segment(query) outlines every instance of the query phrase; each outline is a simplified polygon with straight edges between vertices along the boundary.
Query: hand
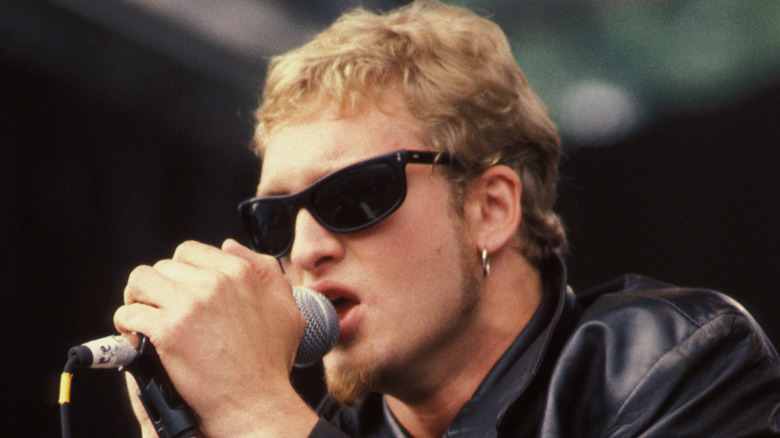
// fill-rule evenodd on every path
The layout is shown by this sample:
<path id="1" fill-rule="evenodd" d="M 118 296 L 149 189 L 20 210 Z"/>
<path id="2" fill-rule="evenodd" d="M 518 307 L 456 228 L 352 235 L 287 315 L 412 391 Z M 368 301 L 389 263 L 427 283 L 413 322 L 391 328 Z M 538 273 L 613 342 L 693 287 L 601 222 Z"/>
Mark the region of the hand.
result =
<path id="1" fill-rule="evenodd" d="M 290 285 L 283 276 L 276 260 L 254 252 L 229 239 L 220 249 L 195 242 L 185 242 L 179 246 L 170 260 L 163 260 L 152 266 L 140 266 L 131 273 L 124 295 L 125 305 L 118 309 L 113 320 L 120 333 L 144 333 L 153 344 L 176 389 L 200 418 L 203 434 L 210 436 L 248 436 L 263 429 L 290 432 L 292 426 L 311 429 L 317 419 L 291 387 L 289 375 L 306 322 L 293 301 Z"/>

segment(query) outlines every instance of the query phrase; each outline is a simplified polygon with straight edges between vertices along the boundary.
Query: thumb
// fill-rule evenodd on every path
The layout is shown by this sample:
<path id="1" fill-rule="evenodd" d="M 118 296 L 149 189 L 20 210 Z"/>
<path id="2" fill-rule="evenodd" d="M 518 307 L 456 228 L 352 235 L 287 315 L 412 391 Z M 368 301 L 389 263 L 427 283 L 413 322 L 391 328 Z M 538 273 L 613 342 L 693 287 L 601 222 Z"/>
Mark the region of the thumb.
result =
<path id="1" fill-rule="evenodd" d="M 260 254 L 232 239 L 226 239 L 223 243 L 221 248 L 223 252 L 240 258 L 249 263 L 260 276 L 274 279 L 266 285 L 275 285 L 270 289 L 272 293 L 284 292 L 282 296 L 287 296 L 291 297 L 291 286 L 284 276 L 279 263 L 277 259 L 269 255 Z"/>
<path id="2" fill-rule="evenodd" d="M 226 239 L 223 243 L 221 249 L 225 252 L 241 258 L 251 263 L 256 266 L 262 263 L 261 261 L 265 256 L 260 254 L 232 239 Z"/>
<path id="3" fill-rule="evenodd" d="M 284 276 L 279 263 L 274 257 L 258 253 L 232 239 L 226 239 L 223 243 L 221 248 L 223 252 L 239 257 L 252 265 L 257 273 L 269 280 L 267 291 L 274 296 L 287 304 L 287 310 L 292 318 L 296 321 L 296 325 L 298 328 L 297 339 L 300 340 L 304 332 L 306 321 L 302 314 L 301 314 L 293 297 L 292 291 L 292 287 L 288 279 Z"/>

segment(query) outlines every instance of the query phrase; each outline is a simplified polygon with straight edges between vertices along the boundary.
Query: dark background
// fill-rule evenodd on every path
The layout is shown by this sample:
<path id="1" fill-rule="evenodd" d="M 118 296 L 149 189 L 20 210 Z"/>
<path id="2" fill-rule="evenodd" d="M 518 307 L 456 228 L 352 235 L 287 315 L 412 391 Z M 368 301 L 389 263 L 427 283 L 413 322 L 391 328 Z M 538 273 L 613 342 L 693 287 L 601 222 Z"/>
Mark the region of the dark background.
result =
<path id="1" fill-rule="evenodd" d="M 200 41 L 188 41 L 186 46 L 242 79 L 181 61 L 111 28 L 49 2 L 5 1 L 0 12 L 0 189 L 0 220 L 3 297 L 1 334 L 6 353 L 2 367 L 5 398 L 0 429 L 8 437 L 58 436 L 59 423 L 57 399 L 59 376 L 70 346 L 113 333 L 112 314 L 120 302 L 127 275 L 136 265 L 169 257 L 179 241 L 192 238 L 216 245 L 229 236 L 245 242 L 236 211 L 237 203 L 252 195 L 258 176 L 258 163 L 246 145 L 251 135 L 251 113 L 262 78 L 262 61 L 227 53 Z M 629 271 L 678 284 L 714 288 L 734 296 L 750 310 L 775 342 L 780 340 L 777 249 L 780 244 L 778 203 L 780 159 L 777 121 L 780 114 L 780 81 L 776 81 L 723 105 L 659 117 L 621 140 L 602 147 L 569 148 L 563 164 L 559 209 L 567 224 L 572 245 L 569 267 L 572 287 L 580 290 Z M 112 370 L 76 373 L 72 394 L 73 437 L 136 436 L 120 374 Z M 295 374 L 295 383 L 312 395 L 319 390 L 316 371 Z"/>

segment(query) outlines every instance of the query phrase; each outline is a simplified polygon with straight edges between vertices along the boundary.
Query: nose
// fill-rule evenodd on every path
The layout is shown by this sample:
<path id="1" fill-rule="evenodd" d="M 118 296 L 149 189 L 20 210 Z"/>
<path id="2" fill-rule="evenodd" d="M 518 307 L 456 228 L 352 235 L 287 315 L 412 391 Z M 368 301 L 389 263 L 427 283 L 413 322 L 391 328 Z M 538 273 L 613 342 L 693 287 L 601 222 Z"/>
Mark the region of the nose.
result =
<path id="1" fill-rule="evenodd" d="M 299 211 L 295 221 L 295 236 L 289 256 L 290 263 L 297 268 L 307 271 L 315 271 L 329 262 L 341 260 L 344 254 L 344 246 L 338 235 L 326 229 L 316 221 L 309 211 L 304 208 Z"/>

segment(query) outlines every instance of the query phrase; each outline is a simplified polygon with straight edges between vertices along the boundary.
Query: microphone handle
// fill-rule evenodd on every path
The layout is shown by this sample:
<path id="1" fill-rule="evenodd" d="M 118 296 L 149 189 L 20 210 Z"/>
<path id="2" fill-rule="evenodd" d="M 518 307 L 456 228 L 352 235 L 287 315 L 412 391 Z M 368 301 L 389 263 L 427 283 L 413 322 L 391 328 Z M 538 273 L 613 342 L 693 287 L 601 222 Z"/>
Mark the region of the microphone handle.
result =
<path id="1" fill-rule="evenodd" d="M 134 377 L 139 387 L 138 394 L 141 401 L 160 438 L 187 438 L 196 437 L 200 425 L 194 413 L 177 392 L 165 370 L 154 347 L 144 335 L 139 349 L 140 355 L 124 369 Z"/>

